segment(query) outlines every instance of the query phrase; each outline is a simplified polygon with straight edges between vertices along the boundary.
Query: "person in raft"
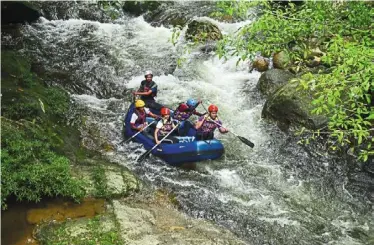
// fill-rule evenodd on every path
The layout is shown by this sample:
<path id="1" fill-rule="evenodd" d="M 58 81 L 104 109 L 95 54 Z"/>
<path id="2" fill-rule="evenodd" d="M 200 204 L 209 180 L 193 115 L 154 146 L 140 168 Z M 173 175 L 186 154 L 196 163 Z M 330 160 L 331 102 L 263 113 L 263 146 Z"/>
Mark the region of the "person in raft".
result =
<path id="1" fill-rule="evenodd" d="M 170 110 L 167 108 L 163 107 L 162 109 L 161 107 L 161 120 L 157 123 L 155 133 L 154 131 L 154 136 L 156 144 L 159 144 L 161 139 L 162 139 L 172 130 L 176 127 L 171 117 L 170 116 Z M 170 143 L 178 143 L 178 139 L 173 136 L 171 134 L 163 141 L 166 141 Z"/>
<path id="2" fill-rule="evenodd" d="M 227 133 L 228 131 L 226 128 L 222 127 L 222 122 L 218 119 L 217 115 L 218 111 L 218 107 L 214 105 L 210 105 L 208 108 L 208 114 L 199 118 L 195 125 L 195 127 L 197 131 L 196 136 L 197 140 L 208 140 L 213 139 L 215 129 L 218 128 L 221 133 Z"/>
<path id="3" fill-rule="evenodd" d="M 138 91 L 132 93 L 135 95 L 141 95 L 140 99 L 144 101 L 146 106 L 147 107 L 159 111 L 163 106 L 155 101 L 155 97 L 157 96 L 157 85 L 153 80 L 153 76 L 152 71 L 146 71 L 145 76 L 145 80 L 142 81 L 138 90 Z"/>
<path id="4" fill-rule="evenodd" d="M 141 131 L 147 125 L 146 118 L 148 116 L 150 116 L 156 119 L 161 117 L 152 113 L 149 109 L 145 107 L 145 102 L 142 100 L 137 100 L 135 103 L 135 109 L 131 117 L 130 122 L 131 128 L 134 130 Z"/>
<path id="5" fill-rule="evenodd" d="M 193 127 L 192 123 L 188 120 L 192 115 L 196 115 L 200 117 L 204 115 L 206 115 L 196 111 L 197 106 L 203 102 L 200 100 L 198 101 L 194 99 L 188 99 L 186 103 L 181 103 L 178 107 L 174 112 L 173 118 L 181 122 L 178 132 L 180 136 L 185 136 L 187 135 L 190 128 Z"/>

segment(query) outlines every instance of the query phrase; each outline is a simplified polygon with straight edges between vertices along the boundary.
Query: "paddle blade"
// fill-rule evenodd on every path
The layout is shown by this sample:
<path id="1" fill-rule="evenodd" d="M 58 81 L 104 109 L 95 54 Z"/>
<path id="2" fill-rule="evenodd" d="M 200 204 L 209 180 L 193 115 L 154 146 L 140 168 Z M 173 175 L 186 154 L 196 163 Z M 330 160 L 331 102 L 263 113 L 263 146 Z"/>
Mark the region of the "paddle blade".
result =
<path id="1" fill-rule="evenodd" d="M 145 160 L 152 151 L 154 149 L 150 149 L 152 150 L 149 150 L 140 156 L 137 160 L 138 164 L 139 163 Z"/>
<path id="2" fill-rule="evenodd" d="M 237 136 L 242 142 L 252 148 L 254 147 L 254 143 L 247 139 L 241 136 Z"/>
<path id="3" fill-rule="evenodd" d="M 130 137 L 130 138 L 121 142 L 120 144 L 126 144 L 132 140 L 133 138 L 134 137 Z"/>

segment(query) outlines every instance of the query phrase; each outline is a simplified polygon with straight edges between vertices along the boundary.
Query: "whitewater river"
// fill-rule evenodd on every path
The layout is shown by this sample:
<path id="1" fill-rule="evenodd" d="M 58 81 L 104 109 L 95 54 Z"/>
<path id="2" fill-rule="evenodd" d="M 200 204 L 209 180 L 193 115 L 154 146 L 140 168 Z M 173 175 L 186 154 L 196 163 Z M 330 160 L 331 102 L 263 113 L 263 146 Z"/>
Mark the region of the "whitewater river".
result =
<path id="1" fill-rule="evenodd" d="M 265 101 L 255 89 L 260 73 L 256 72 L 250 73 L 246 63 L 236 66 L 236 56 L 224 62 L 211 54 L 205 54 L 197 49 L 188 56 L 182 67 L 176 68 L 177 51 L 185 44 L 182 38 L 175 48 L 169 41 L 173 29 L 164 26 L 154 27 L 144 21 L 143 17 L 123 16 L 115 21 L 105 23 L 94 20 L 84 20 L 72 14 L 70 18 L 49 20 L 42 18 L 37 22 L 22 29 L 23 52 L 27 54 L 50 74 L 49 83 L 62 86 L 70 92 L 74 106 L 70 115 L 71 123 L 80 123 L 85 117 L 85 125 L 81 127 L 85 145 L 94 149 L 100 148 L 98 142 L 108 142 L 115 146 L 113 151 L 105 154 L 113 161 L 124 165 L 136 173 L 140 178 L 156 188 L 165 188 L 175 193 L 180 204 L 182 212 L 194 217 L 210 220 L 232 231 L 239 237 L 250 244 L 367 244 L 374 225 L 372 206 L 357 199 L 346 189 L 347 179 L 342 169 L 345 163 L 331 158 L 311 156 L 290 136 L 280 132 L 274 124 L 261 119 L 261 111 Z M 219 107 L 219 114 L 225 126 L 255 143 L 255 148 L 251 149 L 229 134 L 218 136 L 225 146 L 225 154 L 220 160 L 198 163 L 196 170 L 190 171 L 172 167 L 153 157 L 142 163 L 137 163 L 136 158 L 144 151 L 136 142 L 123 146 L 116 146 L 121 140 L 122 117 L 130 103 L 128 91 L 137 88 L 145 70 L 152 70 L 159 89 L 157 100 L 172 107 L 189 98 L 202 99 L 205 105 L 213 103 Z M 225 33 L 233 32 L 249 21 L 232 24 L 218 22 L 207 17 L 198 17 L 213 21 Z M 191 3 L 180 4 L 191 14 L 200 10 Z M 94 129 L 94 136 L 88 134 Z"/>

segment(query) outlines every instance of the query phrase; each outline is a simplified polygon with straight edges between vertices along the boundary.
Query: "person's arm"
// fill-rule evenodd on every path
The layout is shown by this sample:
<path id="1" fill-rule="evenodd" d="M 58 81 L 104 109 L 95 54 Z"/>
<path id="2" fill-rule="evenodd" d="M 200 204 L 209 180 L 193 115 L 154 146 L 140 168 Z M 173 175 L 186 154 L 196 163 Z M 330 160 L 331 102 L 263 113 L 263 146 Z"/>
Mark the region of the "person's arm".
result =
<path id="1" fill-rule="evenodd" d="M 160 117 L 160 116 L 155 114 L 151 112 L 150 112 L 147 114 L 156 119 L 159 119 Z"/>
<path id="2" fill-rule="evenodd" d="M 145 112 L 148 117 L 148 115 L 156 119 L 159 119 L 161 117 L 151 112 L 149 108 L 145 108 Z"/>
<path id="3" fill-rule="evenodd" d="M 146 95 L 144 96 L 151 95 L 152 93 L 156 93 L 157 89 L 157 86 L 155 82 L 153 85 L 149 90 L 150 91 L 144 92 L 134 92 L 135 95 Z"/>
<path id="4" fill-rule="evenodd" d="M 194 109 L 193 114 L 199 116 L 200 117 L 206 115 L 206 113 L 200 113 L 195 110 Z"/>
<path id="5" fill-rule="evenodd" d="M 130 124 L 132 129 L 139 131 L 144 127 L 143 125 L 139 125 L 138 128 L 135 124 L 135 123 L 138 117 L 135 113 L 133 113 L 130 120 Z"/>
<path id="6" fill-rule="evenodd" d="M 159 144 L 160 142 L 158 138 L 158 133 L 159 131 L 162 127 L 162 123 L 163 122 L 159 121 L 156 126 L 156 128 L 154 132 L 154 137 L 156 144 Z"/>
<path id="7" fill-rule="evenodd" d="M 138 90 L 133 92 L 134 95 L 148 95 L 152 93 L 152 92 L 151 90 L 146 92 L 144 90 L 144 81 L 142 81 L 140 86 Z"/>
<path id="8" fill-rule="evenodd" d="M 147 95 L 145 96 L 152 94 L 152 90 L 147 91 L 149 92 L 133 92 L 134 95 Z"/>
<path id="9" fill-rule="evenodd" d="M 200 117 L 198 121 L 196 122 L 195 127 L 197 129 L 201 128 L 201 127 L 207 118 L 207 116 L 203 117 Z"/>
<path id="10" fill-rule="evenodd" d="M 222 133 L 227 133 L 228 131 L 228 129 L 224 128 L 222 125 L 222 122 L 220 121 L 216 122 L 221 125 L 221 126 L 216 125 L 220 128 L 218 128 L 221 134 Z"/>
<path id="11" fill-rule="evenodd" d="M 158 137 L 159 128 L 156 128 L 154 132 L 154 137 L 156 144 L 159 144 L 160 140 L 159 142 Z"/>
<path id="12" fill-rule="evenodd" d="M 220 127 L 219 129 L 220 133 L 225 133 L 229 132 L 229 130 L 223 127 Z"/>

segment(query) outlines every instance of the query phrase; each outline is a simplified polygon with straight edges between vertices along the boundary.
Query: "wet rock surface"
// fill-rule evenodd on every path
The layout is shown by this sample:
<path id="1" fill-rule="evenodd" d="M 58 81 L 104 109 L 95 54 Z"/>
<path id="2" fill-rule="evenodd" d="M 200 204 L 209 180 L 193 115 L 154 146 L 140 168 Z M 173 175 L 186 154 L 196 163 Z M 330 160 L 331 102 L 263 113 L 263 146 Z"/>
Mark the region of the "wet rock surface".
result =
<path id="1" fill-rule="evenodd" d="M 22 2 L 2 1 L 1 2 L 1 24 L 3 25 L 7 24 L 26 23 L 31 23 L 35 21 L 41 16 L 40 12 L 33 8 L 28 4 Z"/>
<path id="2" fill-rule="evenodd" d="M 278 122 L 282 130 L 287 131 L 290 125 L 297 126 L 303 126 L 307 128 L 313 129 L 317 129 L 323 127 L 327 122 L 327 118 L 321 115 L 315 115 L 311 114 L 312 107 L 311 103 L 312 99 L 311 95 L 304 91 L 298 88 L 298 82 L 290 82 L 278 89 L 278 90 L 268 98 L 266 102 L 262 111 L 262 116 L 265 118 L 272 119 Z"/>
<path id="3" fill-rule="evenodd" d="M 188 40 L 196 40 L 200 41 L 213 40 L 218 40 L 223 38 L 222 34 L 218 27 L 214 24 L 208 21 L 203 21 L 193 20 L 192 22 L 188 24 L 188 28 L 185 35 Z"/>
<path id="4" fill-rule="evenodd" d="M 153 244 L 166 245 L 202 245 L 225 244 L 246 244 L 237 238 L 230 232 L 214 225 L 209 222 L 188 217 L 177 211 L 165 197 L 156 195 L 156 197 L 150 197 L 142 200 L 140 199 L 135 202 L 126 200 L 117 200 L 113 201 L 113 206 L 115 215 L 120 225 L 124 240 L 130 244 L 149 245 Z"/>
<path id="5" fill-rule="evenodd" d="M 271 69 L 271 70 L 264 72 L 261 76 L 257 85 L 257 87 L 262 94 L 266 96 L 268 96 L 272 94 L 281 87 L 286 84 L 293 78 L 295 77 L 294 75 L 287 71 L 282 70 L 278 69 Z"/>

